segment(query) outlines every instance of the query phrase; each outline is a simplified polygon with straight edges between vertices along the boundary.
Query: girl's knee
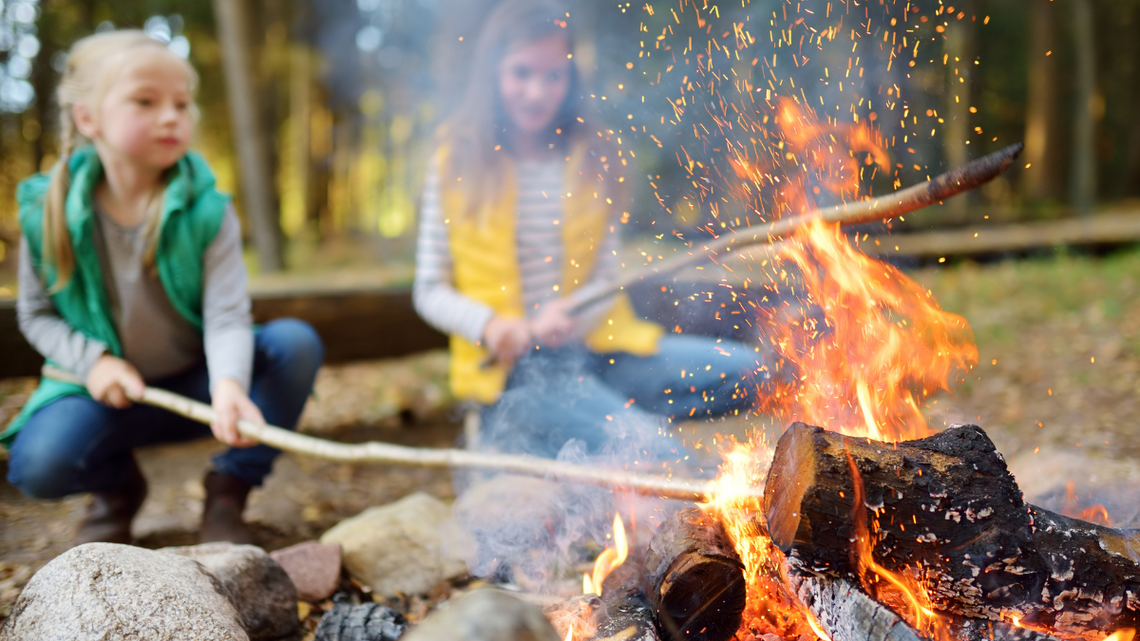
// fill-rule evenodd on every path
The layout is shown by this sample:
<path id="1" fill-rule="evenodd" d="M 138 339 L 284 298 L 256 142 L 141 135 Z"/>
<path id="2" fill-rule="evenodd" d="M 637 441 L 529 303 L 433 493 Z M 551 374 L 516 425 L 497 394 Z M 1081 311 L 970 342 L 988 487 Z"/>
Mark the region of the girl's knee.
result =
<path id="1" fill-rule="evenodd" d="M 15 450 L 10 453 L 8 480 L 27 496 L 36 499 L 53 499 L 63 497 L 70 493 L 69 488 L 77 469 L 73 461 L 67 460 L 50 452 L 39 451 Z"/>
<path id="2" fill-rule="evenodd" d="M 269 322 L 260 329 L 259 336 L 265 343 L 269 351 L 282 361 L 289 363 L 290 369 L 315 373 L 322 363 L 324 354 L 324 346 L 317 332 L 306 322 L 291 318 L 284 318 Z"/>

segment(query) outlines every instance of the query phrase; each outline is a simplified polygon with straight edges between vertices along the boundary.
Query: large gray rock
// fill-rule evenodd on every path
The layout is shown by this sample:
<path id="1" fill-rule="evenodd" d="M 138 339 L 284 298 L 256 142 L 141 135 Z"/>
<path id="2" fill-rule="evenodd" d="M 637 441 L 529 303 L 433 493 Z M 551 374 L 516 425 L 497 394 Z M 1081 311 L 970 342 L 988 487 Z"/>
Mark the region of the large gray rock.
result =
<path id="1" fill-rule="evenodd" d="M 340 544 L 343 554 L 343 563 L 351 575 L 381 595 L 425 593 L 439 581 L 464 575 L 467 569 L 463 556 L 453 551 L 449 545 L 444 545 L 443 531 L 455 529 L 449 506 L 434 497 L 418 492 L 386 506 L 371 508 L 352 518 L 339 523 L 321 537 L 322 544 Z"/>
<path id="2" fill-rule="evenodd" d="M 33 576 L 16 602 L 12 615 L 0 630 L 0 641 L 28 641 L 50 639 L 67 639 L 71 641 L 244 641 L 248 639 L 239 615 L 229 600 L 221 583 L 200 564 L 188 558 L 120 544 L 92 543 L 76 547 L 53 560 Z"/>
<path id="3" fill-rule="evenodd" d="M 251 641 L 269 641 L 289 636 L 295 633 L 298 627 L 297 604 L 297 592 L 287 572 L 261 548 L 251 545 L 236 545 L 225 541 L 194 546 L 166 548 L 159 551 L 189 558 L 200 563 L 219 579 L 240 616 L 244 627 Z"/>
<path id="4" fill-rule="evenodd" d="M 431 614 L 401 639 L 401 641 L 438 641 L 446 639 L 461 639 L 465 641 L 560 641 L 557 633 L 538 607 L 520 600 L 503 592 L 492 590 L 479 590 L 466 595 Z"/>

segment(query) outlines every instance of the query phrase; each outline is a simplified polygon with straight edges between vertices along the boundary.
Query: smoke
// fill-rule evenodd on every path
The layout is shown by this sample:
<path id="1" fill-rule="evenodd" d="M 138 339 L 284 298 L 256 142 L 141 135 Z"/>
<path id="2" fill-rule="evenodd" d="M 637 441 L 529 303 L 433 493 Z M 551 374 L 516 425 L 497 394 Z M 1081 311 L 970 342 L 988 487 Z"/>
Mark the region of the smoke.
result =
<path id="1" fill-rule="evenodd" d="M 512 371 L 507 389 L 497 404 L 483 411 L 480 450 L 535 455 L 588 466 L 618 470 L 655 466 L 655 473 L 667 472 L 682 459 L 680 444 L 667 435 L 668 421 L 632 406 L 595 376 L 600 357 L 583 349 L 563 348 L 523 359 Z M 467 557 L 472 574 L 520 584 L 530 590 L 545 591 L 565 588 L 566 576 L 576 576 L 572 569 L 597 555 L 592 542 L 606 541 L 616 510 L 629 528 L 647 535 L 669 509 L 667 501 L 616 495 L 609 489 L 506 475 L 457 476 L 456 517 L 475 541 Z M 580 586 L 580 574 L 570 583 Z"/>

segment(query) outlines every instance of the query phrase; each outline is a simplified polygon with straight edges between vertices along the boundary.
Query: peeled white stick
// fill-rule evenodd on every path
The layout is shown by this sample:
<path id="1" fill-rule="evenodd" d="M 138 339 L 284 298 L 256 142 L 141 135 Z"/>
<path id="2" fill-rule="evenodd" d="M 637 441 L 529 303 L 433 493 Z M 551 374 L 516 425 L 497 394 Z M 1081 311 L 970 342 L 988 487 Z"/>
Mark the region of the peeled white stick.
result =
<path id="1" fill-rule="evenodd" d="M 713 491 L 712 485 L 705 481 L 636 474 L 630 472 L 569 463 L 523 455 L 493 454 L 454 449 L 417 448 L 378 442 L 344 444 L 304 435 L 275 426 L 255 423 L 242 419 L 236 425 L 242 435 L 279 449 L 297 454 L 345 462 L 386 464 L 430 468 L 496 470 L 501 472 L 588 484 L 624 490 L 645 495 L 699 502 L 708 500 Z M 213 423 L 216 416 L 211 406 L 172 392 L 147 386 L 142 395 L 130 397 L 132 401 L 158 407 L 205 424 Z M 84 382 L 70 372 L 46 365 L 41 369 L 44 377 L 84 386 Z M 756 497 L 761 498 L 762 489 L 756 489 Z"/>

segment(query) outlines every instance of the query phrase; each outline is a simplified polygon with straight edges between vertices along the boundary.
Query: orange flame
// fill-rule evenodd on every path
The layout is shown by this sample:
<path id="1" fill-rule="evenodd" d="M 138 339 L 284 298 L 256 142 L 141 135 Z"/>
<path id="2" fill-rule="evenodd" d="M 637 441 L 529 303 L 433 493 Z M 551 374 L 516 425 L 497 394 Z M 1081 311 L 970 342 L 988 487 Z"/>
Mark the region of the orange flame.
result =
<path id="1" fill-rule="evenodd" d="M 583 574 L 583 593 L 601 596 L 604 579 L 627 559 L 629 548 L 623 522 L 619 514 L 615 514 L 613 525 L 613 535 L 615 547 L 607 547 L 596 559 L 592 576 L 588 574 Z"/>
<path id="2" fill-rule="evenodd" d="M 1099 503 L 1080 509 L 1080 499 L 1075 490 L 1075 483 L 1071 480 L 1066 483 L 1066 503 L 1061 512 L 1064 516 L 1079 519 L 1107 527 L 1111 527 L 1113 522 L 1107 509 Z"/>
<path id="3" fill-rule="evenodd" d="M 790 292 L 800 305 L 780 308 L 766 318 L 769 338 L 785 362 L 795 368 L 796 379 L 778 385 L 774 394 L 761 395 L 760 409 L 787 423 L 798 420 L 853 435 L 891 441 L 919 438 L 931 434 L 923 409 L 934 395 L 976 365 L 978 354 L 967 321 L 941 309 L 931 294 L 894 267 L 867 256 L 852 245 L 837 226 L 815 222 L 784 244 L 781 256 L 763 264 L 777 293 Z M 778 212 L 799 213 L 816 207 L 814 195 L 824 189 L 846 200 L 858 197 L 862 167 L 889 168 L 879 135 L 865 124 L 842 126 L 819 122 L 812 113 L 790 100 L 779 100 L 775 120 L 780 127 L 782 167 L 736 154 L 732 164 L 746 194 L 775 193 Z M 784 620 L 794 619 L 799 633 L 824 634 L 812 617 L 782 586 L 782 557 L 756 523 L 757 506 L 745 503 L 743 489 L 756 486 L 766 468 L 770 451 L 762 444 L 739 445 L 726 455 L 713 508 L 718 511 L 746 567 L 750 583 L 744 626 L 751 631 L 786 633 L 788 628 L 774 629 L 772 611 L 781 612 Z M 911 625 L 930 638 L 948 637 L 948 622 L 934 613 L 931 599 L 918 577 L 885 569 L 874 557 L 874 533 L 860 495 L 855 498 L 856 543 L 853 551 L 865 590 L 896 608 Z M 788 163 L 811 166 L 811 171 L 789 171 Z M 861 163 L 855 152 L 865 152 Z M 858 470 L 853 467 L 860 493 Z"/>
<path id="4" fill-rule="evenodd" d="M 1124 628 L 1116 631 L 1107 637 L 1106 637 L 1104 641 L 1133 641 L 1136 635 L 1136 630 L 1131 628 Z"/>
<path id="5" fill-rule="evenodd" d="M 719 517 L 745 568 L 748 595 L 743 620 L 743 630 L 751 635 L 775 634 L 784 638 L 797 638 L 813 634 L 826 641 L 827 637 L 809 612 L 803 609 L 798 600 L 785 591 L 786 582 L 781 554 L 767 535 L 760 517 L 762 506 L 757 496 L 757 489 L 763 488 L 766 471 L 773 451 L 761 433 L 756 433 L 740 443 L 732 439 L 722 454 L 724 461 L 714 485 L 713 501 L 701 507 Z"/>

